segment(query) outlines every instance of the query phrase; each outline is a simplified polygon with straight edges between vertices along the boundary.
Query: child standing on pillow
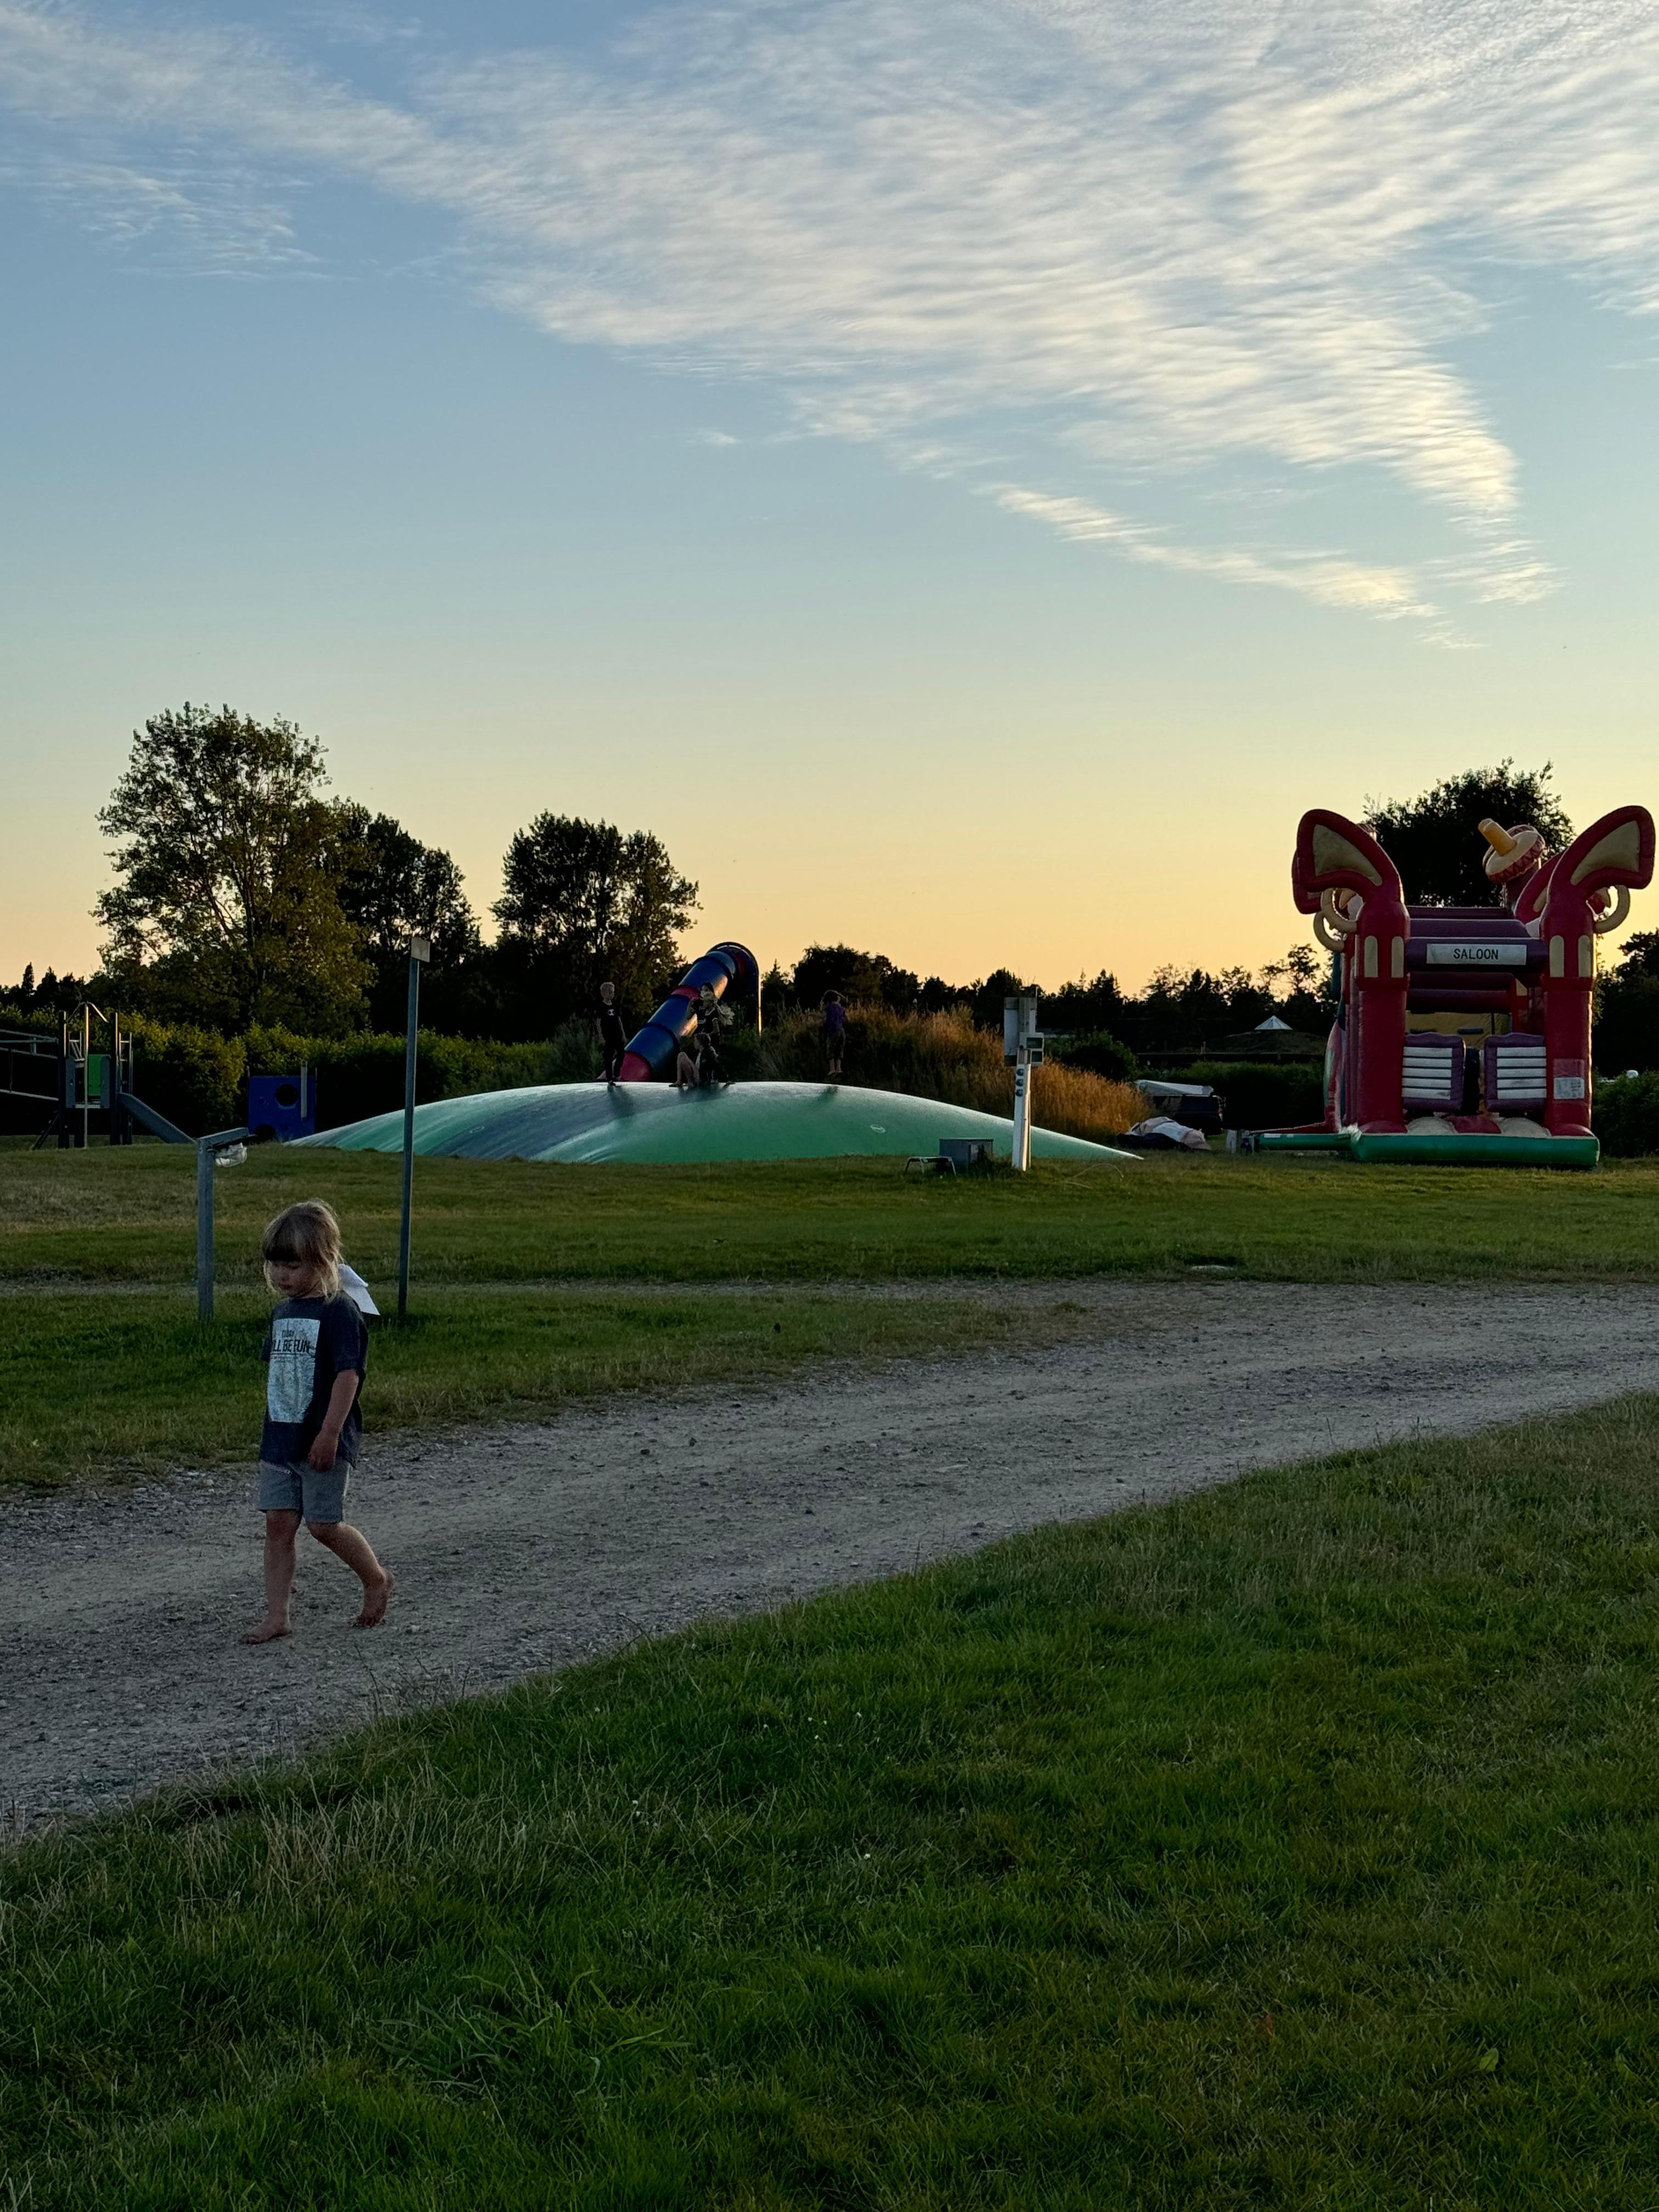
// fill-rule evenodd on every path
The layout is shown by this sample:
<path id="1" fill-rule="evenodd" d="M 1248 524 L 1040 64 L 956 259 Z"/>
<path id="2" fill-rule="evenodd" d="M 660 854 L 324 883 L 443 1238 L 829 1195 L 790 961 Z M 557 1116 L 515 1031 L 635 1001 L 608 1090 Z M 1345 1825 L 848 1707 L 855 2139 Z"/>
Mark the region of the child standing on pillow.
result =
<path id="1" fill-rule="evenodd" d="M 360 1387 L 366 1370 L 368 1334 L 362 1316 L 341 1284 L 341 1239 L 338 1221 L 325 1203 L 313 1200 L 289 1206 L 268 1224 L 261 1242 L 265 1277 L 278 1297 L 263 1351 L 268 1367 L 266 1410 L 259 1454 L 258 1505 L 264 1513 L 265 1615 L 241 1640 L 257 1645 L 289 1635 L 299 1523 L 357 1575 L 364 1593 L 356 1626 L 374 1628 L 384 1620 L 393 1584 L 363 1534 L 343 1518 L 347 1486 L 362 1444 Z"/>

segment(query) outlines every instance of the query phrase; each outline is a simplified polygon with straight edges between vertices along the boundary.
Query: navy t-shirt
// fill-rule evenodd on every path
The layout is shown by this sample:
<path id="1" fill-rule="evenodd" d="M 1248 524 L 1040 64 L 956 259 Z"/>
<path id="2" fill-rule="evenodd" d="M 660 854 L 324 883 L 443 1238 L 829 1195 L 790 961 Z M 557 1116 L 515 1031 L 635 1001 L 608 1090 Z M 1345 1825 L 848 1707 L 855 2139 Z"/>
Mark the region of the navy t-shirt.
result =
<path id="1" fill-rule="evenodd" d="M 306 1457 L 322 1425 L 337 1376 L 346 1371 L 366 1374 L 368 1340 L 367 1325 L 355 1304 L 343 1294 L 330 1301 L 318 1297 L 283 1300 L 275 1307 L 262 1354 L 268 1364 L 266 1413 L 258 1456 L 264 1462 L 280 1466 Z M 359 1454 L 362 1430 L 360 1389 L 343 1425 L 337 1453 L 337 1460 L 355 1468 Z"/>

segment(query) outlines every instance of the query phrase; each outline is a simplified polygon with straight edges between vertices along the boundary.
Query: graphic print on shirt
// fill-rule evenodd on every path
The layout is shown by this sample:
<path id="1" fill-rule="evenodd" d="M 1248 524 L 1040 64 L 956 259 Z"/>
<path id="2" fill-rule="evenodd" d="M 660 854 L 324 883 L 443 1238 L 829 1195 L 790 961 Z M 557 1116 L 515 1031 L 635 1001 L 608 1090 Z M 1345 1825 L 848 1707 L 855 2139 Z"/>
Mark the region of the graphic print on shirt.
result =
<path id="1" fill-rule="evenodd" d="M 283 1316 L 274 1319 L 271 1325 L 271 1354 L 268 1370 L 267 1409 L 270 1421 L 281 1424 L 300 1424 L 305 1419 L 313 1395 L 320 1322 L 318 1318 Z"/>

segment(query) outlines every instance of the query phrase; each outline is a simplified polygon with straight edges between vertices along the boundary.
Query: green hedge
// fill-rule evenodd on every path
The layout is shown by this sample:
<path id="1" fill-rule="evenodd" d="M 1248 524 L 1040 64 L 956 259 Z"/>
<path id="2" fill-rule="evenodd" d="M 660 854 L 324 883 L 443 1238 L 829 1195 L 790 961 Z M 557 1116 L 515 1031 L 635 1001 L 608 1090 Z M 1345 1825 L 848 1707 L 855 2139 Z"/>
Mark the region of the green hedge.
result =
<path id="1" fill-rule="evenodd" d="M 1595 1085 L 1592 1121 L 1605 1153 L 1611 1158 L 1632 1158 L 1659 1154 L 1659 1073 L 1647 1073 L 1601 1080 Z"/>
<path id="2" fill-rule="evenodd" d="M 1171 1074 L 1169 1079 L 1209 1085 L 1225 1099 L 1225 1126 L 1243 1130 L 1297 1126 L 1321 1120 L 1324 1112 L 1322 1062 L 1300 1061 L 1294 1064 L 1200 1061 Z"/>
<path id="3" fill-rule="evenodd" d="M 401 1107 L 404 1095 L 405 1043 L 403 1036 L 389 1033 L 368 1033 L 337 1038 L 307 1038 L 285 1030 L 255 1029 L 246 1041 L 247 1073 L 292 1074 L 304 1060 L 316 1080 L 319 1127 L 332 1127 Z M 416 1103 L 453 1096 L 535 1085 L 549 1079 L 549 1043 L 511 1044 L 458 1038 L 422 1031 L 417 1042 Z M 239 1094 L 236 1113 L 242 1112 L 245 1091 Z M 144 1078 L 140 1075 L 138 1091 L 145 1095 Z"/>
<path id="4" fill-rule="evenodd" d="M 281 1029 L 254 1029 L 246 1038 L 227 1039 L 210 1031 L 135 1017 L 122 1024 L 134 1042 L 136 1095 L 190 1135 L 234 1125 L 246 1115 L 246 1079 L 250 1074 L 292 1075 L 305 1060 L 316 1079 L 319 1127 L 332 1127 L 402 1105 L 405 1040 L 394 1033 L 363 1033 L 341 1037 L 309 1037 Z M 598 1075 L 601 1063 L 590 1023 L 566 1023 L 550 1041 L 514 1044 L 459 1038 L 422 1030 L 417 1045 L 416 1101 Z M 0 1025 L 33 1028 L 55 1036 L 58 1024 L 53 1017 L 27 1018 L 0 1002 Z M 51 1109 L 25 1103 L 23 1127 L 39 1127 Z"/>
<path id="5" fill-rule="evenodd" d="M 1100 1031 L 1076 1037 L 1059 1048 L 1054 1056 L 1061 1064 L 1118 1081 L 1134 1083 L 1139 1071 L 1134 1053 L 1109 1032 Z"/>

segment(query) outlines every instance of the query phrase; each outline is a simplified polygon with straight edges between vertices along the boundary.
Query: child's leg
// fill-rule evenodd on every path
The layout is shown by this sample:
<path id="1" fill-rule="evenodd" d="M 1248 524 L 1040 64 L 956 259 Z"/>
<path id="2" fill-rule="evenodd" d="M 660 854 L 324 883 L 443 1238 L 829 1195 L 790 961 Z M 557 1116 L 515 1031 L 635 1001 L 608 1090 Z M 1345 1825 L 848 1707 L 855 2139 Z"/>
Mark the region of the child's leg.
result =
<path id="1" fill-rule="evenodd" d="M 366 1538 L 355 1527 L 342 1521 L 331 1522 L 307 1522 L 308 1532 L 357 1575 L 364 1589 L 364 1602 L 354 1625 L 366 1628 L 378 1626 L 386 1615 L 394 1578 L 383 1569 Z"/>
<path id="2" fill-rule="evenodd" d="M 296 1510 L 274 1510 L 266 1511 L 264 1555 L 265 1613 L 262 1620 L 241 1637 L 243 1644 L 256 1644 L 285 1637 L 289 1632 L 290 1601 L 295 1570 L 295 1544 L 301 1516 Z"/>

